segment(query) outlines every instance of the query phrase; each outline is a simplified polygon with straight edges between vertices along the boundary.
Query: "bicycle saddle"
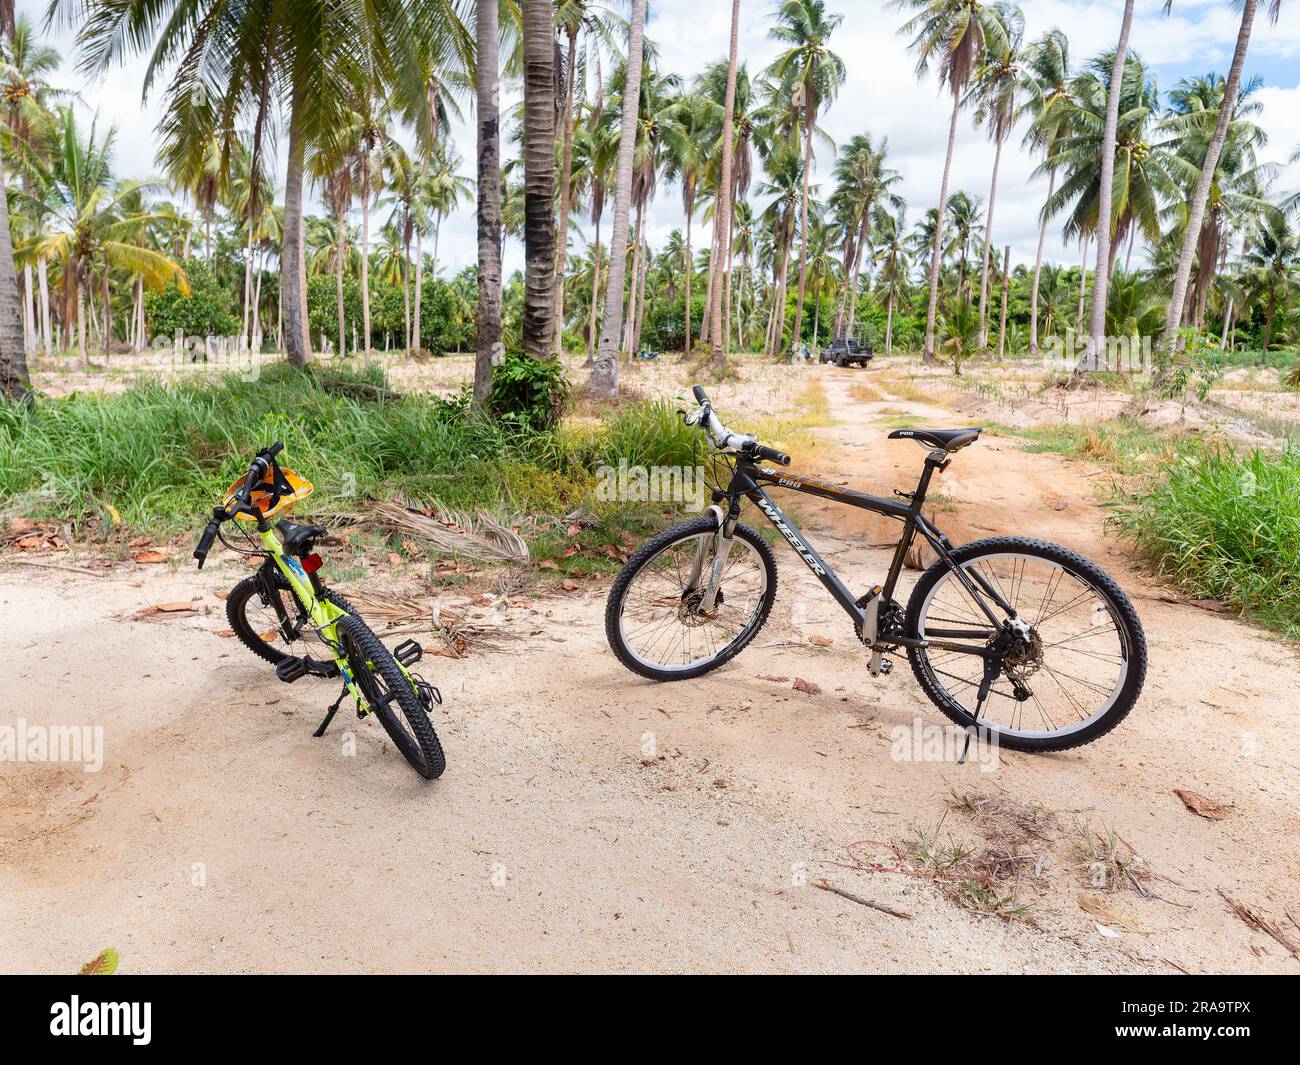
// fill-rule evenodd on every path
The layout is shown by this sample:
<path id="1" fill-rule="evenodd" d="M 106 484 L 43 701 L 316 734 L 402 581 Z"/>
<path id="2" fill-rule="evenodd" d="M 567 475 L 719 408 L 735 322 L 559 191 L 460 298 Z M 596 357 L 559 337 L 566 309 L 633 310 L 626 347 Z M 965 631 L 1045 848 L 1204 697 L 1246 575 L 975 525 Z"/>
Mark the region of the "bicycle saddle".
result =
<path id="1" fill-rule="evenodd" d="M 899 429 L 888 434 L 888 439 L 913 439 L 919 442 L 951 453 L 961 449 L 976 441 L 982 431 L 981 427 L 961 429 Z"/>
<path id="2" fill-rule="evenodd" d="M 283 519 L 275 525 L 282 536 L 284 551 L 288 554 L 298 554 L 305 548 L 312 539 L 326 535 L 327 531 L 324 527 L 317 525 L 296 524 Z"/>

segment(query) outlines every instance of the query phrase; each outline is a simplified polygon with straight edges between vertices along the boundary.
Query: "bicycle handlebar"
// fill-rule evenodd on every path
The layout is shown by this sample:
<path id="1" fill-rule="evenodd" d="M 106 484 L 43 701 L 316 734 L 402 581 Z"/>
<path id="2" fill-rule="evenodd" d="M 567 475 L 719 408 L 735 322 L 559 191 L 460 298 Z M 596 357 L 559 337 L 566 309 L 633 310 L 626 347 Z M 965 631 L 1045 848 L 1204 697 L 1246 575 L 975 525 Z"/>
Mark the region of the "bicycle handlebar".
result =
<path id="1" fill-rule="evenodd" d="M 736 433 L 730 430 L 721 422 L 713 408 L 707 394 L 700 385 L 695 385 L 692 390 L 695 398 L 700 405 L 699 410 L 685 417 L 688 425 L 702 425 L 716 447 L 724 450 L 734 448 L 752 458 L 761 458 L 787 467 L 791 461 L 790 456 L 777 450 L 759 444 L 753 435 Z"/>
<path id="2" fill-rule="evenodd" d="M 235 504 L 230 507 L 214 507 L 212 518 L 205 527 L 192 556 L 198 563 L 197 568 L 202 568 L 222 522 L 233 519 L 238 513 L 247 513 L 257 518 L 261 529 L 265 520 L 260 510 L 251 503 L 251 494 L 256 485 L 262 480 L 275 458 L 283 449 L 283 442 L 277 441 L 270 446 L 259 451 L 252 463 L 243 485 L 234 491 Z"/>

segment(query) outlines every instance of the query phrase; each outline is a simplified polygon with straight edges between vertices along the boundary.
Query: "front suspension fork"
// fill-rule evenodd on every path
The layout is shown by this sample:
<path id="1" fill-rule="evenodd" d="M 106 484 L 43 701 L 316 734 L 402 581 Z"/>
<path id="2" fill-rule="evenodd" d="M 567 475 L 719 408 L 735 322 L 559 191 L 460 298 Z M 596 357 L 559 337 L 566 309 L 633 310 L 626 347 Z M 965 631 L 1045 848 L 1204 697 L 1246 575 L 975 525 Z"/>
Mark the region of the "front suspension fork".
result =
<path id="1" fill-rule="evenodd" d="M 734 531 L 737 515 L 724 515 L 720 507 L 715 504 L 708 509 L 715 517 L 717 529 L 711 539 L 701 539 L 686 586 L 688 591 L 696 590 L 704 573 L 704 566 L 711 547 L 713 560 L 703 592 L 699 608 L 702 613 L 711 613 L 715 608 L 722 575 L 734 542 Z"/>

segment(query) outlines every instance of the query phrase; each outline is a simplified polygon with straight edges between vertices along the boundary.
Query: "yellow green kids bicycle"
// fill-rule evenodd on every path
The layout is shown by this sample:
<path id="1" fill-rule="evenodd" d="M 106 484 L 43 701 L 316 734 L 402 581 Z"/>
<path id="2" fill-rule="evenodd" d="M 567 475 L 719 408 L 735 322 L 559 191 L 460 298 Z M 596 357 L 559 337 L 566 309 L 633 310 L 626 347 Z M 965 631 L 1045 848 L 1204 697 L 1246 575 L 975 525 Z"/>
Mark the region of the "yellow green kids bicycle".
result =
<path id="1" fill-rule="evenodd" d="M 320 578 L 321 560 L 314 543 L 327 532 L 321 525 L 291 523 L 281 516 L 312 493 L 313 485 L 276 461 L 284 446 L 278 442 L 257 454 L 246 477 L 232 484 L 221 506 L 215 508 L 193 554 L 200 570 L 216 538 L 233 551 L 265 559 L 255 574 L 237 583 L 225 601 L 233 633 L 255 654 L 274 665 L 278 679 L 289 684 L 307 675 L 325 679 L 342 678 L 343 690 L 313 735 L 322 737 L 340 706 L 351 695 L 360 719 L 373 713 L 404 757 L 424 778 L 435 779 L 445 771 L 445 756 L 428 714 L 433 705 L 441 703 L 439 691 L 410 669 L 424 656 L 420 644 L 408 639 L 390 652 L 345 599 L 325 587 Z M 222 525 L 233 520 L 250 546 L 233 545 L 223 536 Z M 323 655 L 293 654 L 294 644 Z M 256 536 L 247 528 L 255 523 Z"/>

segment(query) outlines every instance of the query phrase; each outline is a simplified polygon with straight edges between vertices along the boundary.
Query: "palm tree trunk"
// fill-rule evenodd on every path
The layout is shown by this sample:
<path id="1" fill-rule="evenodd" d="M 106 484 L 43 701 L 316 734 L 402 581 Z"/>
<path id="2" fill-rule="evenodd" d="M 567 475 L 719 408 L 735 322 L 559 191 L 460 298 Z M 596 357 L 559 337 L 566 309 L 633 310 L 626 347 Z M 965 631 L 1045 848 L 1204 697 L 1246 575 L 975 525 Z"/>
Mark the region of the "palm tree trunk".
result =
<path id="1" fill-rule="evenodd" d="M 640 272 L 639 286 L 638 305 L 633 336 L 632 348 L 633 352 L 640 351 L 641 347 L 641 337 L 646 307 L 646 295 L 647 279 L 649 271 L 649 249 L 647 245 L 642 257 L 642 268 Z"/>
<path id="2" fill-rule="evenodd" d="M 935 364 L 935 333 L 938 299 L 939 278 L 942 255 L 943 224 L 946 210 L 947 196 L 961 98 L 954 92 L 953 103 L 944 169 L 942 178 L 929 275 L 929 289 L 926 330 L 923 352 L 923 363 Z"/>
<path id="3" fill-rule="evenodd" d="M 692 241 L 692 228 L 693 202 L 686 208 L 685 237 L 685 293 L 684 338 L 683 357 L 689 357 L 691 350 L 692 312 L 692 280 L 693 276 Z"/>
<path id="4" fill-rule="evenodd" d="M 640 286 L 640 277 L 643 266 L 643 250 L 644 246 L 642 238 L 643 227 L 644 201 L 638 202 L 634 235 L 632 275 L 626 298 L 623 353 L 629 356 L 633 353 L 634 335 L 637 313 L 637 303 Z"/>
<path id="5" fill-rule="evenodd" d="M 344 243 L 346 234 L 345 219 L 344 215 L 340 214 L 336 223 L 336 295 L 338 338 L 338 356 L 342 357 L 345 352 L 345 336 L 346 330 L 344 304 Z"/>
<path id="6" fill-rule="evenodd" d="M 849 283 L 847 324 L 843 334 L 846 338 L 853 335 L 856 324 L 856 310 L 858 301 L 860 272 L 864 249 L 867 243 L 867 234 L 871 210 L 870 204 L 863 214 L 856 243 L 852 273 Z"/>
<path id="7" fill-rule="evenodd" d="M 598 338 L 596 334 L 597 328 L 597 311 L 601 277 L 602 247 L 600 239 L 601 211 L 603 204 L 598 203 L 593 212 L 595 235 L 593 247 L 593 270 L 592 293 L 589 311 L 586 351 L 588 365 L 594 365 L 594 354 Z"/>
<path id="8" fill-rule="evenodd" d="M 306 295 L 306 265 L 304 251 L 303 182 L 306 144 L 298 114 L 299 110 L 309 105 L 304 93 L 300 89 L 294 95 L 289 124 L 288 162 L 285 189 L 281 263 L 281 312 L 283 319 L 283 340 L 288 360 L 294 367 L 303 367 L 311 360 L 311 353 Z"/>
<path id="9" fill-rule="evenodd" d="M 626 256 L 626 246 L 630 209 L 633 154 L 640 90 L 646 0 L 633 0 L 628 40 L 628 51 L 616 181 L 615 204 L 609 273 L 606 288 L 605 306 L 597 362 L 585 385 L 588 391 L 609 395 L 618 394 L 618 364 L 616 348 L 620 331 Z"/>
<path id="10" fill-rule="evenodd" d="M 800 216 L 801 238 L 796 310 L 792 341 L 797 346 L 801 341 L 802 323 L 807 280 L 808 226 L 808 207 L 810 195 L 810 174 L 812 158 L 812 149 L 813 121 L 811 111 L 805 102 L 805 145 L 804 149 Z"/>
<path id="11" fill-rule="evenodd" d="M 101 289 L 103 313 L 102 351 L 106 362 L 111 354 L 112 332 L 112 322 L 110 298 L 110 289 L 108 271 L 106 267 L 103 277 Z"/>
<path id="12" fill-rule="evenodd" d="M 3 192 L 5 186 L 3 157 L 0 155 L 0 391 L 14 399 L 26 398 L 31 387 L 23 341 L 17 277 L 14 264 L 12 238 L 7 199 Z"/>
<path id="13" fill-rule="evenodd" d="M 1113 263 L 1112 245 L 1112 198 L 1117 130 L 1122 82 L 1134 9 L 1134 0 L 1126 0 L 1120 34 L 1114 58 L 1108 91 L 1106 119 L 1103 136 L 1098 211 L 1096 262 L 1089 329 L 1085 353 L 1078 369 L 1101 369 L 1101 351 L 1104 347 L 1105 319 L 1109 282 L 1109 272 Z"/>
<path id="14" fill-rule="evenodd" d="M 708 344 L 710 337 L 711 313 L 714 275 L 713 267 L 717 260 L 717 232 L 716 225 L 710 236 L 710 248 L 708 258 L 708 273 L 706 283 L 706 313 L 701 322 L 700 341 L 701 346 Z"/>
<path id="15" fill-rule="evenodd" d="M 1082 251 L 1081 274 L 1078 306 L 1076 320 L 1076 332 L 1082 331 L 1086 302 L 1088 251 L 1089 238 L 1085 236 L 1082 241 Z"/>
<path id="16" fill-rule="evenodd" d="M 48 358 L 52 353 L 53 338 L 52 334 L 47 260 L 42 257 L 37 264 L 37 270 L 40 294 L 41 329 L 44 354 Z"/>
<path id="17" fill-rule="evenodd" d="M 88 349 L 86 332 L 85 297 L 84 287 L 78 280 L 75 284 L 77 329 L 79 354 L 84 365 L 89 365 Z"/>
<path id="18" fill-rule="evenodd" d="M 723 323 L 723 355 L 729 356 L 731 349 L 732 313 L 732 291 L 733 255 L 734 234 L 736 213 L 733 206 L 729 211 L 728 227 L 726 236 L 724 289 L 720 310 Z"/>
<path id="19" fill-rule="evenodd" d="M 894 287 L 891 280 L 887 302 L 887 317 L 885 347 L 885 354 L 888 355 L 892 352 L 892 326 L 894 306 Z"/>
<path id="20" fill-rule="evenodd" d="M 369 284 L 370 226 L 370 159 L 368 146 L 362 158 L 362 176 L 361 187 L 362 209 L 361 283 L 363 344 L 365 352 L 371 350 L 371 314 Z"/>
<path id="21" fill-rule="evenodd" d="M 723 146 L 720 177 L 715 212 L 715 225 L 720 234 L 719 246 L 722 253 L 711 267 L 712 286 L 709 313 L 712 335 L 711 362 L 720 367 L 724 365 L 729 354 L 729 312 L 724 326 L 723 308 L 724 286 L 728 305 L 730 300 L 730 258 L 731 230 L 734 219 L 733 188 L 734 147 L 733 140 L 735 100 L 738 71 L 738 47 L 740 0 L 733 0 L 730 33 L 727 79 L 724 99 Z M 807 177 L 805 173 L 805 201 L 807 193 Z"/>
<path id="22" fill-rule="evenodd" d="M 1217 165 L 1233 115 L 1239 90 L 1242 69 L 1250 41 L 1257 0 L 1244 0 L 1240 27 L 1215 129 L 1207 150 L 1197 185 L 1193 195 L 1174 280 L 1171 300 L 1167 311 L 1163 344 L 1171 350 L 1176 341 L 1178 324 L 1181 320 L 1198 239 Z"/>
<path id="23" fill-rule="evenodd" d="M 1010 244 L 1004 247 L 1004 254 L 1001 291 L 1001 303 L 998 350 L 998 360 L 1003 358 L 1005 350 L 1008 298 Z"/>
<path id="24" fill-rule="evenodd" d="M 1048 220 L 1045 213 L 1040 226 L 1040 233 L 1037 247 L 1031 292 L 1030 329 L 1030 356 L 1036 358 L 1039 354 L 1038 331 L 1040 278 L 1048 224 Z M 1047 202 L 1051 200 L 1055 187 L 1056 173 L 1054 169 L 1050 174 Z"/>
<path id="25" fill-rule="evenodd" d="M 248 226 L 248 235 L 245 252 L 245 267 L 242 324 L 242 339 L 248 340 L 251 336 L 250 314 L 251 315 L 253 256 L 253 226 L 250 218 Z"/>
<path id="26" fill-rule="evenodd" d="M 410 289 L 410 269 L 411 265 L 409 243 L 404 240 L 402 253 L 401 274 L 404 309 L 404 347 L 407 354 L 411 352 L 412 347 Z"/>
<path id="27" fill-rule="evenodd" d="M 25 353 L 29 355 L 35 354 L 37 345 L 33 271 L 30 263 L 24 266 L 22 294 L 22 319 Z"/>
<path id="28" fill-rule="evenodd" d="M 987 346 L 987 319 L 986 306 L 988 295 L 988 280 L 990 265 L 991 235 L 996 201 L 998 177 L 1004 138 L 999 136 L 996 143 L 995 156 L 992 172 L 989 201 L 986 215 L 979 310 L 980 323 L 979 328 L 981 349 Z"/>
<path id="29" fill-rule="evenodd" d="M 555 254 L 554 287 L 555 291 L 554 330 L 554 354 L 559 355 L 563 345 L 565 270 L 571 205 L 572 153 L 576 112 L 574 95 L 575 87 L 576 49 L 578 30 L 577 24 L 572 24 L 567 28 L 568 44 L 563 125 L 564 139 L 562 155 L 559 223 Z"/>
<path id="30" fill-rule="evenodd" d="M 418 353 L 423 349 L 422 336 L 422 307 L 423 273 L 422 232 L 418 226 L 415 235 L 415 275 L 413 321 L 413 348 Z"/>
<path id="31" fill-rule="evenodd" d="M 477 234 L 478 298 L 476 316 L 476 356 L 473 394 L 475 403 L 482 406 L 490 392 L 493 363 L 500 355 L 502 294 L 501 261 L 502 244 L 499 103 L 499 0 L 476 0 L 477 189 Z"/>
<path id="32" fill-rule="evenodd" d="M 524 61 L 524 198 L 525 288 L 523 318 L 523 343 L 526 354 L 537 359 L 547 358 L 553 347 L 556 252 L 555 213 L 555 52 L 553 28 L 553 3 L 549 0 L 521 0 Z"/>

